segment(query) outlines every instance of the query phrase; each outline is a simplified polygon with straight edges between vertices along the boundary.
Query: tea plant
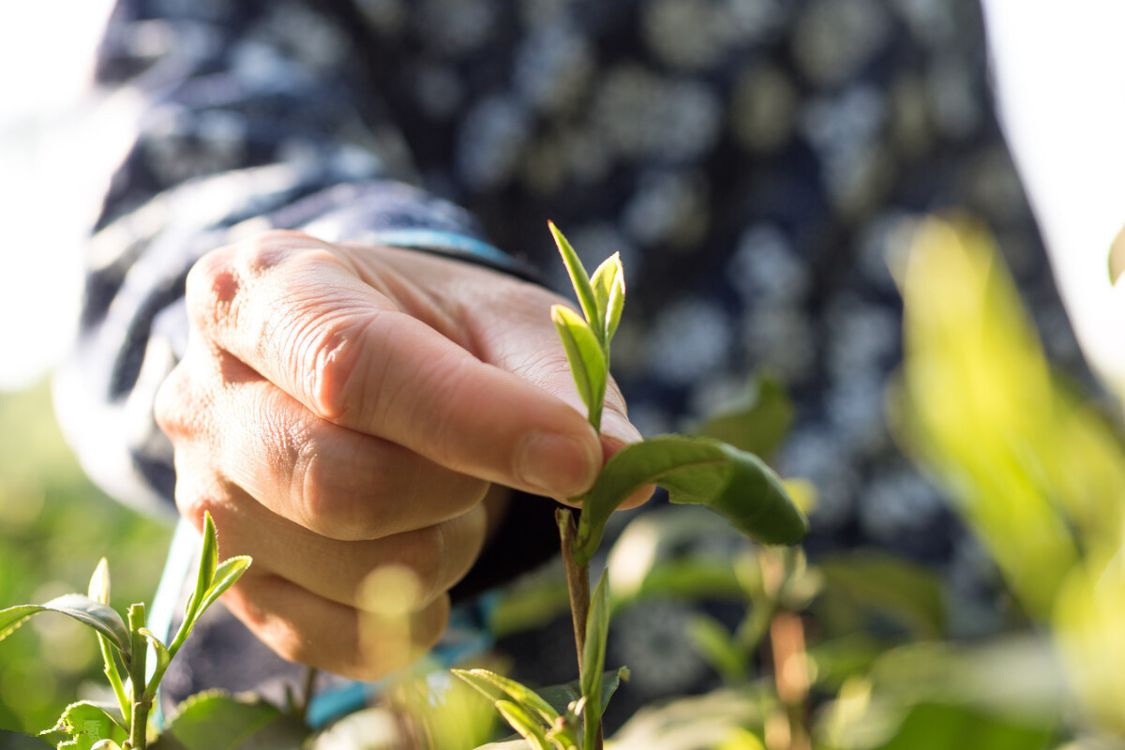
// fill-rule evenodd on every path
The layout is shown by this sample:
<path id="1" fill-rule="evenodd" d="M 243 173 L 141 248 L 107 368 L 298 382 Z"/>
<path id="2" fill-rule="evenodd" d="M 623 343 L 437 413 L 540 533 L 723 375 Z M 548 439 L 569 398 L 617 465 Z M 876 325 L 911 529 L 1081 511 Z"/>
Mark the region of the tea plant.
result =
<path id="1" fill-rule="evenodd" d="M 570 509 L 556 512 L 579 665 L 579 688 L 576 697 L 560 708 L 525 686 L 485 670 L 454 670 L 456 674 L 492 700 L 496 709 L 535 750 L 599 750 L 602 746 L 601 717 L 622 673 L 611 674 L 608 682 L 604 672 L 610 610 L 607 575 L 603 574 L 590 597 L 589 566 L 603 539 L 606 524 L 614 510 L 637 490 L 651 483 L 667 489 L 671 503 L 705 506 L 723 517 L 737 530 L 762 544 L 797 544 L 807 532 L 807 520 L 772 470 L 758 457 L 714 438 L 664 434 L 625 447 L 608 461 L 590 491 L 573 500 L 583 508 L 577 522 Z M 571 245 L 553 223 L 549 226 L 572 283 L 582 314 L 562 305 L 554 305 L 550 314 L 563 344 L 577 390 L 587 409 L 588 422 L 599 431 L 610 365 L 611 343 L 620 322 L 625 300 L 624 271 L 616 253 L 589 275 Z"/>
<path id="2" fill-rule="evenodd" d="M 235 584 L 252 563 L 250 557 L 238 556 L 219 562 L 216 530 L 210 514 L 206 514 L 195 589 L 186 607 L 182 623 L 170 643 L 166 644 L 146 628 L 146 609 L 144 603 L 134 603 L 127 609 L 125 617 L 109 606 L 111 585 L 107 561 L 103 558 L 94 570 L 86 595 L 75 593 L 63 595 L 41 605 L 21 605 L 0 610 L 0 641 L 10 635 L 37 613 L 52 612 L 67 616 L 93 629 L 97 636 L 107 679 L 117 705 L 105 705 L 88 701 L 73 703 L 65 709 L 55 726 L 40 734 L 57 739 L 59 750 L 145 750 L 148 746 L 149 717 L 160 684 L 170 664 L 202 615 L 222 594 Z M 154 660 L 150 663 L 150 646 Z"/>

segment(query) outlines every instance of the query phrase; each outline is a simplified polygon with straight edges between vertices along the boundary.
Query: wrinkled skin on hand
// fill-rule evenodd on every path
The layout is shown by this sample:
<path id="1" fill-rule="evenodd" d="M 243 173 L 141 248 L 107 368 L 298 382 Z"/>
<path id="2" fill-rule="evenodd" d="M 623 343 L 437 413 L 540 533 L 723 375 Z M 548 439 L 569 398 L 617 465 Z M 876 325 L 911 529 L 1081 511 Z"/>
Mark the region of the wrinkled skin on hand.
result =
<path id="1" fill-rule="evenodd" d="M 557 498 L 575 497 L 590 487 L 608 454 L 640 437 L 628 422 L 620 392 L 610 384 L 601 438 L 588 425 L 548 313 L 559 297 L 531 284 L 462 261 L 385 247 L 329 244 L 296 232 L 272 232 L 204 255 L 186 282 L 191 332 L 187 352 L 158 392 L 155 417 L 174 445 L 179 512 L 200 527 L 208 510 L 219 528 L 222 557 L 249 553 L 256 564 L 224 600 L 233 613 L 280 656 L 355 678 L 373 679 L 402 666 L 439 639 L 449 616 L 449 589 L 472 568 L 514 489 Z M 409 571 L 412 585 L 390 608 L 361 592 L 372 571 Z"/>

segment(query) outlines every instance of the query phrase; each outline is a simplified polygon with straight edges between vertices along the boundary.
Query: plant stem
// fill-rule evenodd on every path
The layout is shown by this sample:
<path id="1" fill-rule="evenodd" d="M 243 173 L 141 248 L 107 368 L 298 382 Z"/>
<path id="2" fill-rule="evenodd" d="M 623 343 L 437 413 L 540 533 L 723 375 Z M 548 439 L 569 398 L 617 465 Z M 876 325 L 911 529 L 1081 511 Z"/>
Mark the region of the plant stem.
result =
<path id="1" fill-rule="evenodd" d="M 573 515 L 569 510 L 560 509 L 555 512 L 560 532 L 561 551 L 565 570 L 573 627 L 580 680 L 582 675 L 587 620 L 590 604 L 590 595 L 588 565 L 581 565 L 576 561 L 573 551 L 573 544 L 577 530 Z"/>
<path id="2" fill-rule="evenodd" d="M 129 715 L 129 701 L 125 691 L 121 673 L 109 642 L 103 635 L 97 634 L 99 648 L 103 659 L 105 676 L 110 684 L 121 711 L 123 720 L 127 720 Z"/>
<path id="3" fill-rule="evenodd" d="M 574 553 L 574 545 L 578 528 L 570 510 L 560 509 L 555 512 L 560 534 L 560 543 L 567 583 L 579 672 L 579 683 L 583 681 L 586 628 L 590 605 L 589 565 L 577 563 Z M 603 733 L 600 716 L 595 720 L 593 729 L 587 723 L 585 737 L 593 737 L 593 743 L 587 742 L 585 750 L 603 750 Z M 589 722 L 591 714 L 588 706 L 584 714 L 584 722 Z M 599 715 L 596 709 L 593 715 Z"/>
<path id="4" fill-rule="evenodd" d="M 805 647 L 804 626 L 798 614 L 782 610 L 775 615 L 770 626 L 770 640 L 773 657 L 775 684 L 778 696 L 785 706 L 789 724 L 789 750 L 807 750 L 810 746 L 809 735 L 805 728 L 805 704 L 809 690 L 807 655 Z"/>
<path id="5" fill-rule="evenodd" d="M 145 627 L 146 616 L 144 604 L 134 604 L 129 607 L 127 615 L 131 636 L 131 646 L 132 652 L 128 667 L 131 685 L 132 699 L 129 721 L 129 738 L 126 745 L 126 750 L 144 750 L 147 746 L 147 723 L 152 701 L 145 688 L 148 643 L 139 631 Z"/>
<path id="6" fill-rule="evenodd" d="M 307 667 L 302 694 L 297 709 L 297 715 L 303 723 L 307 723 L 308 712 L 314 696 L 315 690 L 315 684 L 318 674 L 318 669 L 314 667 Z"/>

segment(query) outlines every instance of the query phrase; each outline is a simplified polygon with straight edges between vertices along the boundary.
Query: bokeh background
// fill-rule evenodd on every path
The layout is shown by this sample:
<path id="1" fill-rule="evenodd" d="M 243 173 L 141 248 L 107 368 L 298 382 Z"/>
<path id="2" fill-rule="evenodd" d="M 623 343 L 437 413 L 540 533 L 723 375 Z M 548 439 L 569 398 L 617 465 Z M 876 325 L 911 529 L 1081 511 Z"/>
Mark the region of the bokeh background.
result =
<path id="1" fill-rule="evenodd" d="M 46 0 L 38 3 L 0 3 L 0 217 L 0 441 L 0 605 L 45 600 L 67 591 L 84 590 L 92 569 L 102 555 L 111 559 L 115 604 L 150 600 L 160 571 L 170 529 L 126 510 L 103 494 L 86 479 L 54 423 L 48 380 L 50 367 L 66 352 L 80 297 L 82 238 L 90 218 L 73 209 L 101 180 L 95 145 L 99 126 L 86 113 L 92 96 L 86 89 L 90 61 L 110 3 L 105 0 Z M 101 676 L 96 642 L 85 629 L 60 618 L 36 618 L 3 644 L 0 653 L 0 728 L 37 731 L 52 724 L 62 706 L 78 695 L 99 695 Z"/>
<path id="2" fill-rule="evenodd" d="M 114 580 L 114 604 L 151 599 L 171 529 L 122 508 L 91 485 L 75 462 L 53 420 L 48 380 L 50 367 L 64 355 L 81 293 L 79 256 L 90 217 L 72 207 L 91 205 L 85 196 L 98 192 L 112 162 L 120 123 L 99 114 L 86 84 L 93 52 L 111 0 L 38 0 L 28 3 L 0 2 L 0 301 L 0 604 L 43 600 L 70 590 L 81 590 L 99 557 L 108 556 Z M 1024 0 L 989 0 L 986 4 L 995 48 L 1004 52 L 996 69 L 1007 126 L 1020 168 L 1043 225 L 1069 311 L 1095 368 L 1110 381 L 1125 382 L 1125 304 L 1111 304 L 1116 293 L 1105 283 L 1104 253 L 1125 202 L 1125 141 L 1119 134 L 1125 118 L 1125 68 L 1118 59 L 1125 7 L 1119 0 L 1079 0 L 1073 3 L 1028 3 Z M 50 725 L 62 705 L 77 696 L 98 696 L 101 682 L 95 642 L 84 630 L 61 619 L 42 617 L 0 645 L 0 727 L 34 731 Z"/>

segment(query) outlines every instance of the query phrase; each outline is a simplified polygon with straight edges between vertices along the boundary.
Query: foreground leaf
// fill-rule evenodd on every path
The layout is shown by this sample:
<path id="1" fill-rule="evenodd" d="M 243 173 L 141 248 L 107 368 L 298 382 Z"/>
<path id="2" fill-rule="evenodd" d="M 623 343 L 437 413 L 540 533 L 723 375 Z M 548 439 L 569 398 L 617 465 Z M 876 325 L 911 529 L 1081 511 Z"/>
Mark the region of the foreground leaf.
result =
<path id="1" fill-rule="evenodd" d="M 616 507 L 635 490 L 646 484 L 656 484 L 667 489 L 672 503 L 702 505 L 720 514 L 741 533 L 765 544 L 796 544 L 807 534 L 808 522 L 804 515 L 788 496 L 780 479 L 759 458 L 712 439 L 669 435 L 656 437 L 626 446 L 609 460 L 591 491 L 585 498 L 579 528 L 576 557 L 580 563 L 588 563 L 601 541 L 605 524 Z"/>
<path id="2" fill-rule="evenodd" d="M 545 729 L 541 727 L 535 718 L 521 706 L 507 700 L 498 700 L 495 705 L 497 710 L 506 721 L 536 750 L 552 750 L 551 743 L 547 738 Z"/>
<path id="3" fill-rule="evenodd" d="M 619 325 L 625 300 L 625 291 L 624 274 L 619 253 L 614 253 L 597 268 L 591 280 L 599 311 L 603 340 L 607 348 Z"/>
<path id="4" fill-rule="evenodd" d="M 201 616 L 219 597 L 236 584 L 252 563 L 252 558 L 248 556 L 237 556 L 225 560 L 216 568 L 212 583 L 205 593 L 197 616 Z"/>
<path id="5" fill-rule="evenodd" d="M 608 576 L 604 571 L 592 597 L 586 624 L 586 637 L 582 658 L 582 673 L 581 677 L 582 693 L 586 700 L 585 715 L 583 719 L 585 731 L 585 747 L 593 747 L 603 712 L 602 695 L 602 681 L 608 635 L 610 612 L 608 592 Z"/>
<path id="6" fill-rule="evenodd" d="M 590 422 L 597 428 L 603 406 L 608 375 L 606 359 L 601 346 L 588 325 L 572 310 L 562 305 L 556 305 L 551 308 L 551 316 L 563 344 L 566 355 L 578 392 L 587 408 Z"/>
<path id="7" fill-rule="evenodd" d="M 111 584 L 107 558 L 103 557 L 99 561 L 89 583 L 87 596 L 94 601 L 108 606 L 110 604 Z"/>
<path id="8" fill-rule="evenodd" d="M 563 684 L 542 688 L 538 691 L 539 695 L 561 714 L 567 713 L 569 706 L 581 698 L 580 685 L 576 681 Z M 623 666 L 618 669 L 604 672 L 602 676 L 601 700 L 603 714 L 609 702 L 622 683 L 627 682 L 629 678 L 630 672 L 628 668 Z"/>
<path id="9" fill-rule="evenodd" d="M 44 612 L 52 612 L 65 615 L 92 628 L 102 635 L 126 656 L 130 654 L 130 637 L 127 627 L 119 614 L 109 607 L 80 594 L 69 594 L 56 598 L 42 605 L 21 605 L 0 610 L 0 640 L 6 638 L 26 622 L 33 615 Z"/>
<path id="10" fill-rule="evenodd" d="M 547 222 L 569 275 L 581 308 L 591 326 L 596 329 L 600 320 L 596 295 L 592 286 L 587 272 L 577 254 L 567 239 L 553 222 Z"/>
<path id="11" fill-rule="evenodd" d="M 96 744 L 106 739 L 122 744 L 127 738 L 127 733 L 124 727 L 124 720 L 114 707 L 108 704 L 104 705 L 86 701 L 73 703 L 65 709 L 54 727 L 40 733 L 41 736 L 54 736 L 60 747 L 77 750 L 91 750 Z"/>
<path id="12" fill-rule="evenodd" d="M 473 669 L 469 670 L 453 669 L 453 674 L 477 690 L 494 703 L 503 699 L 504 694 L 529 711 L 539 716 L 549 726 L 560 717 L 560 712 L 536 692 L 516 681 L 484 669 Z"/>
<path id="13" fill-rule="evenodd" d="M 212 583 L 218 563 L 217 532 L 210 512 L 205 512 L 202 533 L 202 539 L 198 564 L 196 584 L 185 611 L 184 624 L 189 629 L 202 613 L 201 602 Z"/>

